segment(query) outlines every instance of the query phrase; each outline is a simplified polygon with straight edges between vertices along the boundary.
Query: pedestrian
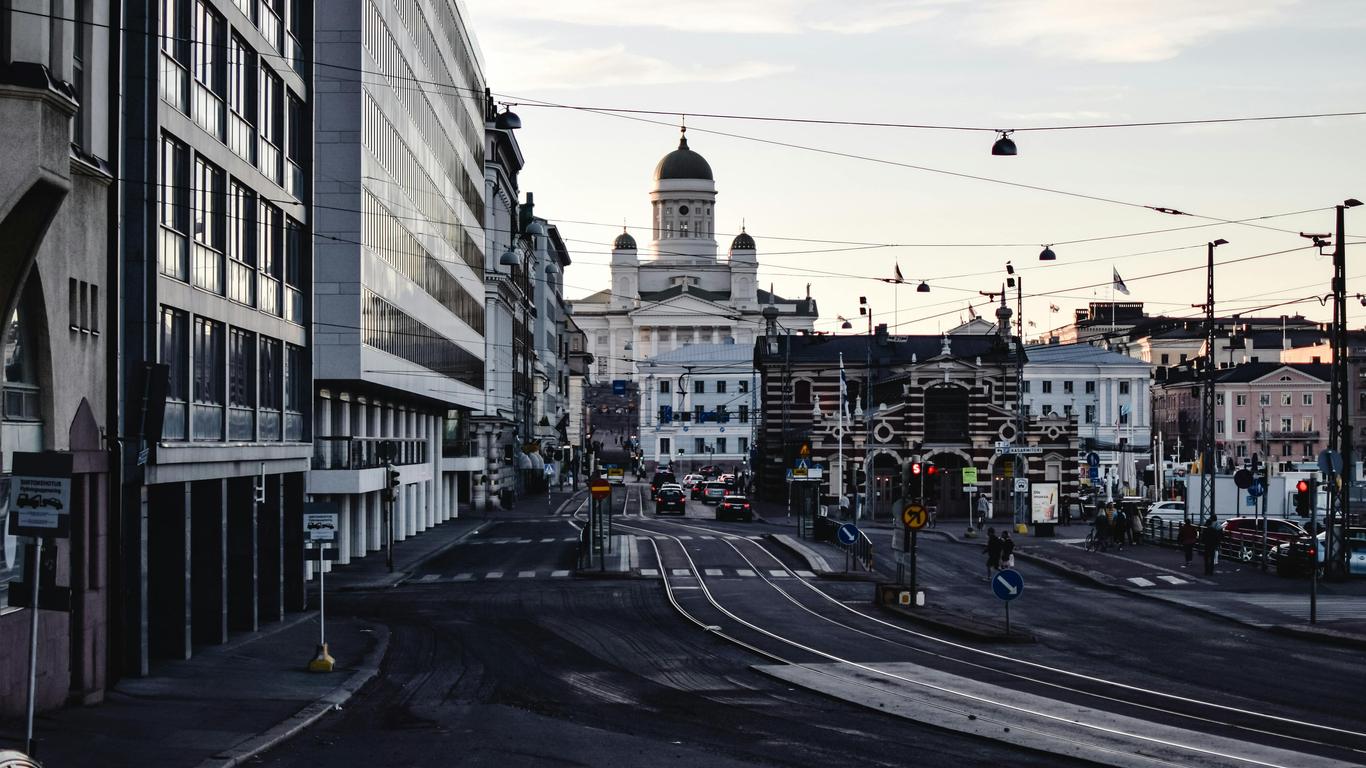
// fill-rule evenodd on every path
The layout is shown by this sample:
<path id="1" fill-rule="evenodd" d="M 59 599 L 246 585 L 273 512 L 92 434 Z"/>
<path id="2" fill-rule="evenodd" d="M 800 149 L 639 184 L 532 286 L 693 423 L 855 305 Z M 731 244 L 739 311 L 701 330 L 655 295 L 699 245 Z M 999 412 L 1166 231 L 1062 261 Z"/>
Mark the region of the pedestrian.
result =
<path id="1" fill-rule="evenodd" d="M 976 504 L 976 508 L 979 525 L 989 519 L 990 515 L 990 502 L 985 494 L 979 494 Z"/>
<path id="2" fill-rule="evenodd" d="M 1198 530 L 1189 517 L 1186 517 L 1179 528 L 1177 540 L 1178 544 L 1182 549 L 1185 561 L 1182 567 L 1189 567 L 1193 559 L 1193 553 L 1194 547 L 1199 537 Z"/>
<path id="3" fill-rule="evenodd" d="M 1001 536 L 1001 559 L 1000 557 L 1001 568 L 1013 568 L 1015 564 L 1013 554 L 1015 543 L 1008 530 L 1004 530 Z"/>
<path id="4" fill-rule="evenodd" d="M 1212 513 L 1205 522 L 1200 535 L 1200 542 L 1203 548 L 1204 566 L 1204 572 L 1206 576 L 1214 575 L 1220 537 L 1220 532 L 1216 524 L 1216 517 Z"/>
<path id="5" fill-rule="evenodd" d="M 1125 538 L 1129 533 L 1129 527 L 1128 516 L 1122 506 L 1114 508 L 1113 518 L 1111 521 L 1111 528 L 1113 540 L 1118 549 L 1122 551 Z"/>
<path id="6" fill-rule="evenodd" d="M 988 528 L 988 539 L 983 548 L 987 555 L 987 580 L 990 581 L 993 575 L 994 571 L 999 569 L 1001 560 L 1002 544 L 1002 540 L 998 537 L 994 527 Z"/>
<path id="7" fill-rule="evenodd" d="M 1098 511 L 1094 519 L 1094 536 L 1097 547 L 1100 551 L 1105 551 L 1108 547 L 1110 535 L 1110 517 L 1113 508 L 1112 505 L 1107 504 L 1104 510 Z"/>
<path id="8" fill-rule="evenodd" d="M 1136 508 L 1130 516 L 1130 531 L 1133 545 L 1139 545 L 1142 540 L 1145 522 L 1143 514 L 1141 510 Z"/>

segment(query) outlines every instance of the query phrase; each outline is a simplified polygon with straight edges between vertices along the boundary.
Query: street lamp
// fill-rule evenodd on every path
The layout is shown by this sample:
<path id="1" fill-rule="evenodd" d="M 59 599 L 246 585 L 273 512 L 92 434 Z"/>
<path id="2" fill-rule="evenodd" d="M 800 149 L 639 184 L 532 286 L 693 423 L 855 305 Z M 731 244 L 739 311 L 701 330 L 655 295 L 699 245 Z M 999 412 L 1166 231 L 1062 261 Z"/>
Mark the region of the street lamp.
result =
<path id="1" fill-rule="evenodd" d="M 998 138 L 994 143 L 991 150 L 992 156 L 1017 156 L 1017 148 L 1015 142 L 1008 136 L 1014 131 L 1008 130 L 998 130 Z"/>
<path id="2" fill-rule="evenodd" d="M 1055 253 L 1051 248 L 1051 245 L 1045 245 L 1039 255 L 1039 261 L 1054 261 L 1057 257 Z"/>

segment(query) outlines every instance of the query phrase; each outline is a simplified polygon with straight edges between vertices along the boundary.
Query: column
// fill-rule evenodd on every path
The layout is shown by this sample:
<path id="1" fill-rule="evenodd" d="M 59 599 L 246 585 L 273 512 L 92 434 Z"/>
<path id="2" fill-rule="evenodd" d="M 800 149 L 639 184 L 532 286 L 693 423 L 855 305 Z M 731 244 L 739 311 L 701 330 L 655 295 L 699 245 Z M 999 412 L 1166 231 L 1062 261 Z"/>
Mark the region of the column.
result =
<path id="1" fill-rule="evenodd" d="M 444 475 L 442 471 L 442 442 L 444 430 L 443 416 L 439 414 L 429 415 L 428 441 L 427 445 L 434 469 L 432 484 L 432 500 L 430 506 L 429 525 L 438 525 L 449 518 L 445 513 L 444 498 L 445 494 Z"/>
<path id="2" fill-rule="evenodd" d="M 676 326 L 670 328 L 670 351 L 678 348 L 678 330 Z"/>
<path id="3" fill-rule="evenodd" d="M 659 351 L 659 330 L 657 326 L 650 327 L 650 354 L 652 357 L 657 355 Z"/>
<path id="4" fill-rule="evenodd" d="M 367 548 L 368 524 L 366 516 L 368 495 L 363 493 L 351 496 L 350 511 L 351 518 L 350 529 L 351 536 L 349 549 L 351 558 L 357 558 L 364 557 Z"/>
<path id="5" fill-rule="evenodd" d="M 302 514 L 304 499 L 304 479 L 302 471 L 280 475 L 282 502 L 282 530 L 284 558 L 283 576 L 284 586 L 284 606 L 286 611 L 300 611 L 306 608 L 306 584 L 304 580 Z"/>
<path id="6" fill-rule="evenodd" d="M 283 586 L 284 577 L 282 493 L 279 475 L 266 475 L 265 502 L 257 507 L 258 585 L 258 623 L 279 621 L 283 618 L 284 608 Z"/>
<path id="7" fill-rule="evenodd" d="M 349 564 L 351 559 L 352 519 L 351 511 L 353 496 L 349 494 L 339 494 L 334 498 L 338 505 L 338 523 L 337 540 L 333 546 L 337 549 L 338 558 L 335 564 L 342 565 Z"/>
<path id="8" fill-rule="evenodd" d="M 710 339 L 713 344 L 719 343 L 719 328 L 714 326 L 710 330 Z"/>
<path id="9" fill-rule="evenodd" d="M 219 479 L 191 482 L 191 508 L 193 535 L 191 539 L 191 561 L 190 566 L 192 611 L 192 639 L 197 644 L 220 644 L 226 641 L 228 629 L 227 583 L 227 479 Z"/>
<path id="10" fill-rule="evenodd" d="M 171 483 L 152 486 L 149 493 L 147 554 L 148 628 L 149 653 L 152 657 L 188 659 L 192 653 L 191 601 L 191 546 L 190 483 Z"/>
<path id="11" fill-rule="evenodd" d="M 228 629 L 235 631 L 256 631 L 259 627 L 258 609 L 259 584 L 257 517 L 258 512 L 254 497 L 256 477 L 248 476 L 228 480 L 227 559 Z"/>
<path id="12" fill-rule="evenodd" d="M 402 479 L 400 474 L 400 487 L 398 499 L 391 508 L 392 519 L 391 523 L 395 542 L 402 541 L 407 538 L 407 530 L 405 526 L 407 506 L 406 490 L 407 486 L 402 483 Z M 384 436 L 400 440 L 406 436 L 404 429 L 404 411 L 399 405 L 392 405 L 385 408 L 385 413 L 388 424 Z"/>
<path id="13" fill-rule="evenodd" d="M 378 552 L 383 548 L 385 542 L 383 500 L 380 491 L 373 491 L 365 494 L 365 506 L 367 526 L 366 546 L 368 552 Z"/>
<path id="14" fill-rule="evenodd" d="M 320 390 L 317 400 L 317 412 L 315 416 L 315 438 L 321 442 L 322 452 L 324 459 L 324 468 L 332 468 L 332 458 L 338 454 L 330 450 L 333 446 L 332 442 L 325 439 L 332 436 L 331 398 L 326 390 Z"/>
<path id="15" fill-rule="evenodd" d="M 413 489 L 407 501 L 405 532 L 410 536 L 415 535 L 419 532 L 420 513 L 418 507 L 418 496 L 416 487 L 417 483 L 412 485 Z M 410 440 L 415 439 L 417 422 L 415 410 L 409 409 L 404 411 L 403 422 L 404 438 Z"/>

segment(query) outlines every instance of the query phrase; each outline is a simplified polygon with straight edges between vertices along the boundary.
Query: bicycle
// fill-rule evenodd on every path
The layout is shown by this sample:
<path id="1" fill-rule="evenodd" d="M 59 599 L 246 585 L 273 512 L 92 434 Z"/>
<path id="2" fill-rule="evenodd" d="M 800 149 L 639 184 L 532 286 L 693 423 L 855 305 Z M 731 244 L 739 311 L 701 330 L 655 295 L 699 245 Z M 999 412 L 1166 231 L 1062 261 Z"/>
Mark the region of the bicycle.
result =
<path id="1" fill-rule="evenodd" d="M 1087 534 L 1084 543 L 1084 547 L 1086 551 L 1097 551 L 1101 549 L 1102 545 L 1102 541 L 1098 538 L 1094 529 L 1090 529 Z"/>

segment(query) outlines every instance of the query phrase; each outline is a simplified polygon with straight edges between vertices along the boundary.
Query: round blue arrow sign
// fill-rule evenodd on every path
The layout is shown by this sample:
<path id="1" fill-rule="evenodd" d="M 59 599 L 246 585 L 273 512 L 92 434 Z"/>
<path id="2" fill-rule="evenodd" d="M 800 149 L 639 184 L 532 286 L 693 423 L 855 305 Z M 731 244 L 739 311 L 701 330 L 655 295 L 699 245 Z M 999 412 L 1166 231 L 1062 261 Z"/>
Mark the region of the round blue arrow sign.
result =
<path id="1" fill-rule="evenodd" d="M 992 588 L 995 595 L 1001 600 L 1010 601 L 1019 597 L 1024 587 L 1022 575 L 1017 571 L 1006 569 L 998 572 L 992 581 Z"/>
<path id="2" fill-rule="evenodd" d="M 837 537 L 840 543 L 847 545 L 852 545 L 858 540 L 859 534 L 858 528 L 853 523 L 845 523 L 838 528 L 837 533 Z"/>

